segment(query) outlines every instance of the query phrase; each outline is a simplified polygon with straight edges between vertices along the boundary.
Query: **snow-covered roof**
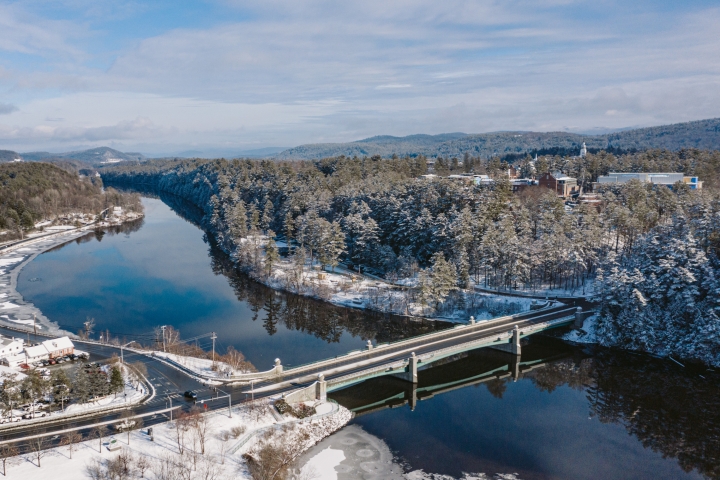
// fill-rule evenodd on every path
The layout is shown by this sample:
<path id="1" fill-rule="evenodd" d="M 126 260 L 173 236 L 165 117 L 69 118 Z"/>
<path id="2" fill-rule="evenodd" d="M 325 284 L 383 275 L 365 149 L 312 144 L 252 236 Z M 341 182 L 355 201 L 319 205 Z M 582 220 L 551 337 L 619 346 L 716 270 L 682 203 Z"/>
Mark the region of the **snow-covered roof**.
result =
<path id="1" fill-rule="evenodd" d="M 42 343 L 49 352 L 71 348 L 74 348 L 74 345 L 67 336 L 66 336 L 55 339 L 47 340 Z"/>
<path id="2" fill-rule="evenodd" d="M 48 354 L 48 349 L 42 344 L 25 348 L 25 352 L 27 357 L 36 357 Z"/>

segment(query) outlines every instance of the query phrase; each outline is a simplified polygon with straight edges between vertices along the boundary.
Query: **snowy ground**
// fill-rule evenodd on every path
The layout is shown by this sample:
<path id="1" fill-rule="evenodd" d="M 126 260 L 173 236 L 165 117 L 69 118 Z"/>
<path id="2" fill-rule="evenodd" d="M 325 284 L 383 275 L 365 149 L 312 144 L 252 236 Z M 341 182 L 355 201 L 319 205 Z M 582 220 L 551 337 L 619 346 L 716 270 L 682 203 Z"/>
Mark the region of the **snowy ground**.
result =
<path id="1" fill-rule="evenodd" d="M 242 454 L 252 451 L 256 443 L 253 434 L 269 428 L 283 432 L 283 438 L 294 438 L 301 433 L 307 433 L 308 447 L 345 425 L 351 418 L 350 412 L 340 406 L 330 415 L 320 413 L 301 422 L 285 419 L 279 422 L 270 412 L 270 407 L 257 405 L 253 409 L 247 406 L 233 407 L 231 419 L 226 409 L 205 414 L 207 425 L 205 436 L 205 454 L 201 454 L 202 444 L 197 428 L 180 429 L 182 439 L 178 441 L 178 421 L 154 426 L 152 439 L 144 428 L 130 432 L 128 441 L 128 433 L 115 433 L 102 439 L 102 449 L 98 440 L 92 440 L 79 444 L 70 459 L 69 447 L 60 447 L 49 450 L 38 466 L 36 457 L 31 453 L 12 458 L 8 466 L 8 478 L 51 478 L 55 480 L 76 480 L 91 477 L 87 470 L 98 462 L 102 465 L 129 453 L 133 459 L 130 463 L 133 471 L 131 476 L 121 478 L 140 478 L 138 458 L 144 457 L 150 465 L 144 473 L 144 478 L 175 480 L 180 478 L 195 479 L 250 479 Z M 113 440 L 121 449 L 112 452 L 107 449 Z M 171 476 L 166 475 L 168 467 L 175 472 Z M 236 447 L 240 442 L 245 442 L 241 449 Z"/>
<path id="2" fill-rule="evenodd" d="M 226 378 L 228 374 L 233 375 L 247 373 L 246 371 L 236 370 L 225 363 L 218 361 L 214 362 L 211 360 L 173 354 L 171 353 L 155 351 L 152 355 L 158 357 L 168 359 L 194 372 L 204 379 L 209 377 L 212 378 Z M 213 363 L 218 367 L 213 371 Z"/>
<path id="3" fill-rule="evenodd" d="M 272 288 L 292 291 L 302 295 L 318 297 L 337 305 L 353 308 L 368 309 L 401 315 L 432 318 L 465 323 L 471 315 L 477 320 L 484 320 L 528 310 L 534 299 L 468 291 L 464 292 L 465 300 L 465 308 L 441 308 L 439 312 L 422 305 L 413 299 L 406 288 L 399 287 L 398 283 L 412 285 L 416 281 L 412 279 L 405 279 L 401 282 L 392 283 L 386 282 L 379 278 L 361 275 L 339 266 L 336 271 L 320 270 L 319 266 L 306 265 L 299 282 L 295 279 L 294 267 L 291 260 L 284 259 L 274 265 L 271 277 L 260 280 Z"/>
<path id="4" fill-rule="evenodd" d="M 563 336 L 563 339 L 578 343 L 597 343 L 597 340 L 595 330 L 597 315 L 594 315 L 584 320 L 582 329 L 575 329 Z"/>

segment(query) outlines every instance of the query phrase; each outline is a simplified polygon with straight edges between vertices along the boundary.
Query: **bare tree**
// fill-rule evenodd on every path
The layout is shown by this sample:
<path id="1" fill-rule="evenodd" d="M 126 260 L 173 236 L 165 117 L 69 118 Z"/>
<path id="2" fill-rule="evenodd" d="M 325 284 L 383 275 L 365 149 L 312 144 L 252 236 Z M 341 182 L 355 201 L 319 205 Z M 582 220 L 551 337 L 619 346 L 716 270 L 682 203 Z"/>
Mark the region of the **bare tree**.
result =
<path id="1" fill-rule="evenodd" d="M 202 459 L 199 470 L 198 468 L 196 479 L 201 480 L 219 480 L 223 472 L 224 468 L 213 461 L 211 457 L 207 456 Z"/>
<path id="2" fill-rule="evenodd" d="M 175 421 L 176 439 L 179 454 L 182 455 L 185 449 L 185 437 L 192 424 L 192 420 L 187 412 L 179 412 Z"/>
<path id="3" fill-rule="evenodd" d="M 0 446 L 0 461 L 2 462 L 3 470 L 3 476 L 7 476 L 6 468 L 7 466 L 7 462 L 13 457 L 17 456 L 20 453 L 13 443 L 6 443 L 1 445 Z"/>
<path id="4" fill-rule="evenodd" d="M 122 449 L 124 450 L 114 458 L 107 461 L 107 475 L 110 479 L 117 480 L 124 480 L 131 477 L 132 471 L 132 466 L 134 459 L 133 453 L 126 449 Z"/>
<path id="5" fill-rule="evenodd" d="M 82 436 L 77 432 L 69 432 L 62 437 L 60 444 L 67 447 L 68 449 L 70 460 L 72 457 L 73 451 L 77 450 L 78 446 L 78 443 L 82 441 Z"/>
<path id="6" fill-rule="evenodd" d="M 90 434 L 90 438 L 97 438 L 99 442 L 99 453 L 102 453 L 102 438 L 107 435 L 108 431 L 107 427 L 104 425 L 97 425 L 91 430 Z"/>
<path id="7" fill-rule="evenodd" d="M 38 468 L 41 467 L 41 459 L 49 453 L 50 441 L 48 437 L 43 436 L 39 436 L 32 439 L 28 442 L 30 451 L 33 453 L 36 459 Z"/>
<path id="8" fill-rule="evenodd" d="M 206 440 L 208 439 L 210 425 L 206 417 L 203 413 L 201 409 L 197 407 L 193 407 L 191 411 L 192 419 L 191 425 L 195 432 L 200 445 L 200 453 L 204 455 L 205 451 Z"/>
<path id="9" fill-rule="evenodd" d="M 152 463 L 151 468 L 154 475 L 157 480 L 175 480 L 177 476 L 175 463 L 170 453 L 164 453 Z"/>
<path id="10" fill-rule="evenodd" d="M 250 473 L 253 479 L 274 480 L 280 480 L 286 478 L 292 465 L 306 449 L 309 445 L 310 435 L 304 430 L 294 430 L 290 428 L 285 428 L 278 431 L 272 431 L 262 437 L 253 449 L 244 455 Z"/>
<path id="11" fill-rule="evenodd" d="M 140 454 L 135 462 L 135 466 L 139 473 L 141 478 L 144 478 L 144 472 L 150 468 L 151 464 L 147 456 Z"/>

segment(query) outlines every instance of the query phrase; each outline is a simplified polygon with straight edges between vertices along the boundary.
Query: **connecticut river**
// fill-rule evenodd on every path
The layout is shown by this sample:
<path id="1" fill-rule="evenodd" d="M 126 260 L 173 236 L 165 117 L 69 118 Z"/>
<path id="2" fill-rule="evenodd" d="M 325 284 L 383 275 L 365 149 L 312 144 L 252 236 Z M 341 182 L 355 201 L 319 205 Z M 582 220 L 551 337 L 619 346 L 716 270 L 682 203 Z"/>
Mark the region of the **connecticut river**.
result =
<path id="1" fill-rule="evenodd" d="M 653 357 L 592 347 L 573 346 L 556 338 L 536 336 L 525 345 L 519 363 L 512 355 L 485 349 L 448 359 L 420 372 L 416 387 L 395 377 L 382 377 L 329 394 L 332 399 L 357 413 L 345 436 L 329 437 L 307 454 L 305 460 L 330 448 L 336 460 L 330 467 L 340 479 L 395 478 L 405 472 L 421 479 L 419 471 L 459 479 L 465 473 L 513 474 L 522 479 L 663 479 L 720 478 L 720 376 L 707 368 L 680 365 Z M 386 342 L 448 326 L 347 309 L 269 289 L 238 274 L 225 254 L 217 250 L 198 227 L 199 212 L 175 198 L 144 198 L 146 218 L 111 231 L 93 233 L 38 256 L 20 273 L 17 290 L 63 328 L 78 332 L 88 316 L 95 319 L 95 338 L 106 330 L 113 337 L 153 344 L 157 325 L 173 325 L 185 339 L 217 331 L 219 351 L 233 345 L 260 369 L 269 368 L 277 356 L 287 365 L 296 365 L 362 348 L 367 340 Z M 201 337 L 197 344 L 208 349 L 210 340 Z"/>

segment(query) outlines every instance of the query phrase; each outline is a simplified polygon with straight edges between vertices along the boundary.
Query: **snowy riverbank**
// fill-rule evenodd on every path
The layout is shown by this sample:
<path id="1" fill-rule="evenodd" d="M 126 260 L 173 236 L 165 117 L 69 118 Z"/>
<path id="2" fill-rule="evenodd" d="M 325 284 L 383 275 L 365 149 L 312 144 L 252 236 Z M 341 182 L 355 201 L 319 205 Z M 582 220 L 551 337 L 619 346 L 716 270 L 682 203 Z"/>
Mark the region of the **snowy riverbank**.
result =
<path id="1" fill-rule="evenodd" d="M 8 464 L 8 474 L 13 478 L 37 478 L 50 475 L 56 480 L 75 480 L 85 478 L 107 478 L 95 476 L 98 471 L 104 473 L 120 464 L 128 469 L 121 478 L 134 478 L 241 479 L 250 479 L 247 458 L 258 455 L 267 444 L 284 451 L 284 455 L 297 456 L 346 424 L 353 416 L 348 410 L 338 405 L 322 402 L 315 406 L 317 412 L 314 416 L 300 420 L 272 413 L 270 405 L 258 403 L 233 407 L 231 414 L 225 409 L 178 419 L 176 411 L 173 421 L 153 426 L 152 437 L 145 428 L 106 436 L 100 441 L 96 439 L 74 444 L 72 453 L 67 445 L 47 450 L 39 461 L 33 452 L 10 458 Z M 116 445 L 117 450 L 109 451 L 110 445 Z"/>

